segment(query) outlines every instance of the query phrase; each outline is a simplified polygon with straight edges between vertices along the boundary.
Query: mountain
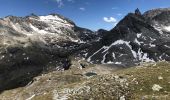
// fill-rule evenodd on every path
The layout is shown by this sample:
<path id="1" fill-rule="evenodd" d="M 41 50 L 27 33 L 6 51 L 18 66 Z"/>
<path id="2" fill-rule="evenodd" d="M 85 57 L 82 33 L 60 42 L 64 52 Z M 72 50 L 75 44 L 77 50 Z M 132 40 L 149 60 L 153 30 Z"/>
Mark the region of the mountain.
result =
<path id="1" fill-rule="evenodd" d="M 138 65 L 145 62 L 153 62 L 165 60 L 170 62 L 170 9 L 167 8 L 163 9 L 156 9 L 148 11 L 143 14 L 137 9 L 132 13 L 127 14 L 114 28 L 109 31 L 101 29 L 95 32 L 88 29 L 83 28 L 79 27 L 73 22 L 67 18 L 57 14 L 50 14 L 46 16 L 38 16 L 34 14 L 24 17 L 9 16 L 0 19 L 0 85 L 0 92 L 6 90 L 24 86 L 28 84 L 35 77 L 48 72 L 59 70 L 66 70 L 73 66 L 75 66 L 72 60 L 75 60 L 76 66 L 83 68 L 89 64 L 100 64 L 109 65 L 113 67 L 129 67 Z"/>
<path id="2" fill-rule="evenodd" d="M 113 29 L 109 31 L 105 31 L 102 38 L 97 42 L 92 45 L 87 51 L 86 58 L 89 62 L 95 63 L 108 64 L 118 64 L 122 66 L 133 66 L 143 62 L 152 62 L 165 60 L 168 61 L 170 60 L 170 21 L 170 9 L 165 8 L 167 9 L 156 9 L 148 11 L 143 14 L 138 10 L 140 9 L 136 9 L 135 13 L 130 13 L 123 18 Z"/>
<path id="3" fill-rule="evenodd" d="M 32 78 L 38 75 L 54 70 L 64 70 L 69 68 L 70 64 L 69 56 L 75 52 L 83 49 L 87 46 L 85 43 L 92 40 L 94 41 L 96 38 L 96 33 L 90 30 L 76 26 L 73 22 L 66 18 L 60 15 L 56 14 L 52 14 L 45 16 L 38 16 L 34 14 L 24 17 L 7 16 L 7 17 L 0 19 L 0 57 L 0 91 L 7 89 L 15 88 L 19 86 L 24 86 L 30 82 Z"/>

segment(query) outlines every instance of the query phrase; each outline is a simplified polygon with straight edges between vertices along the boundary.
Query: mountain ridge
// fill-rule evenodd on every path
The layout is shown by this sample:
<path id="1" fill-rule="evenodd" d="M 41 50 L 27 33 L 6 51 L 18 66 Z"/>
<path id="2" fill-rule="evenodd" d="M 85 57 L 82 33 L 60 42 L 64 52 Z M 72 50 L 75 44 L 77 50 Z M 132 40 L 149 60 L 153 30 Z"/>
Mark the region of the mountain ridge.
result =
<path id="1" fill-rule="evenodd" d="M 11 89 L 27 85 L 35 77 L 43 73 L 47 73 L 53 71 L 60 70 L 66 70 L 70 68 L 73 64 L 71 63 L 73 58 L 78 59 L 77 62 L 82 68 L 89 64 L 101 64 L 114 66 L 127 67 L 135 66 L 145 62 L 155 62 L 165 60 L 170 62 L 170 38 L 169 29 L 170 18 L 169 20 L 170 11 L 166 10 L 161 13 L 157 13 L 156 17 L 150 18 L 149 19 L 150 13 L 155 12 L 153 11 L 142 14 L 140 12 L 138 8 L 134 13 L 130 13 L 123 18 L 114 28 L 109 31 L 101 29 L 96 32 L 92 31 L 88 29 L 79 27 L 73 22 L 68 19 L 57 14 L 53 14 L 45 16 L 37 16 L 35 15 L 23 17 L 8 16 L 3 19 L 0 19 L 0 33 L 1 38 L 0 43 L 0 73 L 0 91 Z M 81 61 L 85 61 L 86 63 L 81 63 Z M 166 18 L 163 20 L 160 18 Z"/>
<path id="2" fill-rule="evenodd" d="M 150 61 L 154 61 L 169 59 L 168 57 L 167 58 L 165 56 L 167 56 L 169 56 L 165 54 L 163 55 L 165 58 L 161 58 L 160 56 L 164 53 L 160 53 L 165 51 L 163 51 L 158 50 L 162 48 L 160 48 L 156 46 L 158 42 L 158 45 L 165 46 L 163 45 L 167 43 L 165 42 L 170 40 L 166 37 L 170 37 L 168 33 L 157 29 L 159 27 L 155 27 L 155 25 L 159 25 L 162 26 L 159 24 L 153 24 L 157 21 L 155 20 L 150 20 L 150 22 L 146 19 L 145 19 L 144 15 L 140 14 L 132 13 L 130 13 L 122 19 L 111 31 L 107 32 L 109 34 L 105 36 L 101 42 L 101 44 L 105 43 L 104 45 L 106 46 L 115 42 L 119 40 L 124 41 L 124 43 L 118 43 L 123 45 L 125 44 L 132 50 L 131 53 L 132 54 L 126 54 L 125 52 L 126 55 L 132 55 L 131 57 L 127 57 L 127 59 L 128 59 L 132 57 L 131 61 L 135 58 L 133 56 L 136 56 L 140 58 L 136 59 L 139 63 L 142 60 L 146 59 Z M 105 48 L 100 47 L 96 53 L 98 53 L 98 55 L 103 55 L 104 52 L 102 52 Z M 105 54 L 107 61 L 112 62 L 113 58 L 108 58 L 106 57 L 112 54 Z M 100 61 L 105 58 L 98 58 L 96 59 Z M 127 60 L 121 61 L 121 59 L 117 62 L 127 62 L 125 61 Z M 155 54 L 160 57 L 153 56 L 156 55 L 153 53 L 159 53 L 157 54 L 159 55 Z M 109 48 L 116 48 L 113 46 Z M 164 41 L 165 41 L 162 45 L 161 42 L 163 42 Z M 121 56 L 123 53 L 123 52 L 120 54 Z M 116 51 L 114 52 L 118 52 L 120 51 Z M 164 15 L 165 17 L 167 16 L 165 15 Z M 157 41 L 162 41 L 159 43 L 160 42 Z M 126 50 L 128 49 L 127 47 Z M 129 62 L 134 62 L 132 61 Z M 169 18 L 168 16 L 167 18 Z M 112 50 L 111 52 L 113 52 Z M 105 63 L 107 63 L 106 61 Z M 166 40 L 163 40 L 164 39 Z M 145 58 L 142 58 L 143 57 Z"/>

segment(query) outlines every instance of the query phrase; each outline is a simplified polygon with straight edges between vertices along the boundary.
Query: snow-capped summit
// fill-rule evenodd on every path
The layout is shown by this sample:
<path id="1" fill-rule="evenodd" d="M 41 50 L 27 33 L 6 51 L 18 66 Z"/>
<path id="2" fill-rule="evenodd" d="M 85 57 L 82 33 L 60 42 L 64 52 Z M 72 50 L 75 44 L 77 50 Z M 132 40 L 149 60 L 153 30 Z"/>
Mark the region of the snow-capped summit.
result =
<path id="1" fill-rule="evenodd" d="M 33 41 L 36 41 L 45 43 L 47 45 L 52 43 L 53 44 L 58 43 L 62 41 L 69 42 L 84 43 L 90 39 L 96 38 L 94 32 L 87 29 L 81 28 L 76 26 L 75 23 L 68 19 L 58 14 L 51 14 L 44 16 L 38 16 L 34 14 L 31 14 L 31 15 L 24 17 L 8 16 L 2 19 L 0 19 L 0 26 L 4 28 L 1 28 L 0 30 L 1 34 L 7 38 L 11 41 L 15 38 L 13 42 L 18 39 L 19 39 L 18 36 L 20 37 L 20 41 L 21 40 L 27 41 L 28 38 Z"/>

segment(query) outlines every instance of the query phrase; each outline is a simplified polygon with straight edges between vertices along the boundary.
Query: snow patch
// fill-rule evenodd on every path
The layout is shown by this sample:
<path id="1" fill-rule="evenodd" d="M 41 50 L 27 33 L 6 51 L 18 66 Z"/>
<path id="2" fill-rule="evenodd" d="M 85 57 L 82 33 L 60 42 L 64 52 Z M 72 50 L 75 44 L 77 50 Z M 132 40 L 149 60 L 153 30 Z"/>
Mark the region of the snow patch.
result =
<path id="1" fill-rule="evenodd" d="M 152 37 L 148 37 L 152 40 L 150 41 L 154 41 L 157 40 L 152 38 Z"/>
<path id="2" fill-rule="evenodd" d="M 108 52 L 104 54 L 103 59 L 101 62 L 103 64 L 105 64 L 106 56 L 108 53 Z"/>
<path id="3" fill-rule="evenodd" d="M 156 47 L 156 45 L 155 44 L 151 44 L 150 42 L 149 46 L 152 47 Z"/>
<path id="4" fill-rule="evenodd" d="M 138 57 L 137 56 L 136 52 L 133 50 L 132 49 L 131 45 L 128 43 L 131 43 L 123 40 L 118 40 L 116 41 L 109 46 L 108 47 L 104 47 L 106 48 L 104 52 L 109 50 L 112 46 L 117 45 L 126 44 L 130 49 L 132 53 L 134 58 Z"/>
<path id="5" fill-rule="evenodd" d="M 122 64 L 122 62 L 115 62 L 115 64 Z"/>
<path id="6" fill-rule="evenodd" d="M 104 64 L 112 64 L 121 65 L 123 63 L 121 62 L 114 62 L 110 61 Z"/>
<path id="7" fill-rule="evenodd" d="M 106 58 L 104 57 L 107 55 L 108 51 L 112 46 L 117 45 L 126 44 L 130 49 L 135 59 L 137 56 L 137 55 L 135 51 L 133 50 L 132 49 L 131 45 L 128 43 L 131 43 L 123 40 L 118 40 L 116 41 L 109 46 L 104 46 L 91 55 L 87 60 L 89 62 L 90 62 L 92 57 L 98 53 L 103 49 L 105 50 L 101 53 L 105 53 L 103 57 L 103 61 L 102 59 L 101 63 L 105 63 L 104 62 Z M 113 56 L 115 59 L 114 55 Z M 107 52 L 107 53 L 106 54 L 106 52 Z"/>
<path id="8" fill-rule="evenodd" d="M 147 53 L 143 53 L 141 49 L 139 49 L 137 53 L 138 57 L 138 59 L 142 62 L 155 62 L 155 61 L 149 58 Z"/>
<path id="9" fill-rule="evenodd" d="M 125 44 L 129 44 L 129 42 L 122 40 L 118 40 L 116 41 L 112 44 L 110 45 L 116 45 Z"/>
<path id="10" fill-rule="evenodd" d="M 110 61 L 108 62 L 106 63 L 108 64 L 113 64 L 115 62 Z"/>
<path id="11" fill-rule="evenodd" d="M 140 44 L 144 42 L 140 42 L 136 39 L 138 38 L 135 38 L 134 42 L 138 44 L 138 45 L 142 45 Z"/>
<path id="12" fill-rule="evenodd" d="M 103 57 L 103 61 L 102 59 L 101 63 L 104 64 L 106 63 L 104 62 L 106 58 L 107 53 L 108 55 L 108 51 L 112 46 L 116 45 L 120 45 L 124 44 L 130 48 L 128 49 L 130 49 L 132 54 L 135 59 L 135 60 L 139 60 L 143 62 L 156 62 L 152 59 L 150 59 L 148 54 L 147 53 L 143 53 L 141 49 L 137 49 L 139 50 L 137 52 L 133 50 L 131 44 L 130 46 L 130 42 L 122 40 L 118 40 L 116 41 L 110 45 L 108 46 L 104 46 L 98 50 L 91 56 L 87 59 L 90 63 L 91 59 L 91 57 L 92 57 L 101 51 L 104 50 L 102 53 L 104 54 Z M 123 64 L 120 62 L 113 62 L 109 61 L 105 64 Z M 136 39 L 135 38 L 134 42 L 138 43 L 139 45 L 144 42 L 140 42 Z M 149 45 L 152 47 L 156 47 L 156 45 L 150 43 Z M 116 54 L 112 53 L 112 57 L 115 59 L 116 59 L 115 55 Z"/>
<path id="13" fill-rule="evenodd" d="M 154 60 L 151 60 L 149 57 L 148 59 L 148 54 L 146 53 L 144 53 L 142 58 L 142 62 L 154 62 Z"/>
<path id="14" fill-rule="evenodd" d="M 143 33 L 137 33 L 137 38 L 140 38 L 142 34 Z"/>
<path id="15" fill-rule="evenodd" d="M 118 40 L 116 41 L 109 46 L 106 50 L 107 50 L 114 45 L 118 45 L 125 44 L 129 47 L 132 53 L 134 58 L 138 57 L 136 56 L 136 52 L 133 50 L 132 49 L 131 45 L 128 43 L 131 43 L 123 40 Z"/>
<path id="16" fill-rule="evenodd" d="M 113 51 L 112 56 L 115 60 L 116 58 L 115 53 Z"/>
<path id="17" fill-rule="evenodd" d="M 30 26 L 33 30 L 34 32 L 42 34 L 47 34 L 48 32 L 44 30 L 40 30 L 31 24 L 30 25 Z"/>
<path id="18" fill-rule="evenodd" d="M 38 17 L 41 18 L 39 20 L 44 22 L 48 24 L 49 28 L 48 26 L 45 30 L 50 30 L 55 32 L 53 33 L 56 33 L 63 34 L 63 30 L 62 32 L 60 28 L 64 28 L 69 30 L 73 30 L 71 29 L 75 26 L 71 24 L 65 20 L 57 16 L 49 15 L 47 16 L 42 16 Z"/>
<path id="19" fill-rule="evenodd" d="M 170 26 L 164 26 L 163 29 L 169 32 L 170 32 Z"/>
<path id="20" fill-rule="evenodd" d="M 170 46 L 166 45 L 164 45 L 165 47 L 170 48 Z"/>

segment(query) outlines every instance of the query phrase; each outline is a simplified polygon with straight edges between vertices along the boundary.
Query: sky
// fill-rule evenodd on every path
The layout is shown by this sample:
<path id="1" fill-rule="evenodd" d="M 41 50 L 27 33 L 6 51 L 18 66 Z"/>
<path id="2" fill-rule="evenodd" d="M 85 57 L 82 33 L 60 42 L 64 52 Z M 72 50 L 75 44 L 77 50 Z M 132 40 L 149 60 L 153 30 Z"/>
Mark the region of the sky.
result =
<path id="1" fill-rule="evenodd" d="M 109 30 L 113 28 L 122 18 L 130 12 L 134 12 L 135 8 L 139 8 L 142 13 L 148 10 L 158 8 L 166 8 L 170 7 L 170 0 L 0 0 L 1 1 L 0 6 L 0 17 L 4 17 L 9 15 L 18 16 L 26 16 L 32 13 L 36 14 L 37 15 L 47 15 L 52 13 L 56 13 L 64 16 L 70 19 L 76 23 L 76 25 L 82 27 L 87 28 L 92 30 L 105 29 Z"/>

